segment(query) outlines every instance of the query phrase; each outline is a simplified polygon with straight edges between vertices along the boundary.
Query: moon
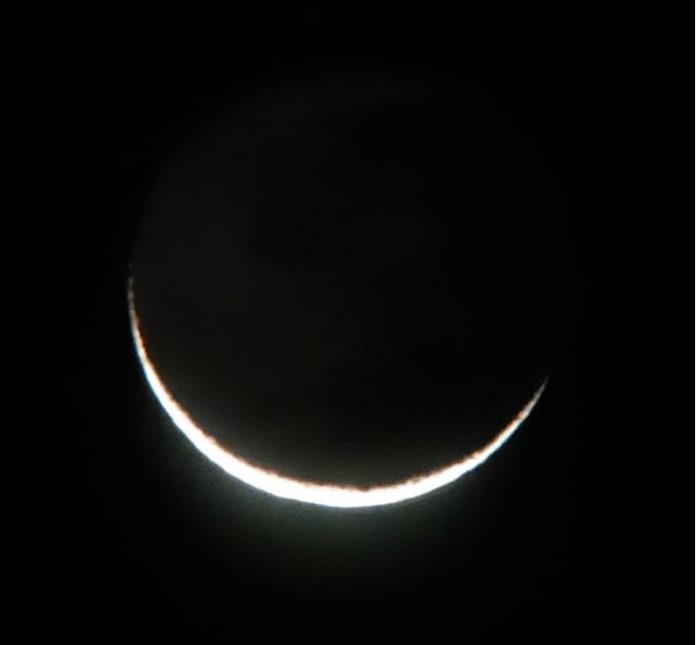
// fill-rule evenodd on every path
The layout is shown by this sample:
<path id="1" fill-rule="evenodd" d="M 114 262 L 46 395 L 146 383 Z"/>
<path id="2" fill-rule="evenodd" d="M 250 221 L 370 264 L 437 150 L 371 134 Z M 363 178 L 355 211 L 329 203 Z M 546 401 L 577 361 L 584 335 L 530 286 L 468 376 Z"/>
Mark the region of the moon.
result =
<path id="1" fill-rule="evenodd" d="M 497 436 L 490 442 L 461 460 L 424 475 L 407 479 L 388 485 L 363 488 L 323 484 L 295 479 L 252 465 L 223 447 L 199 425 L 192 418 L 175 399 L 162 380 L 149 356 L 141 333 L 133 296 L 133 281 L 131 280 L 128 291 L 130 322 L 133 339 L 138 358 L 148 384 L 159 403 L 174 424 L 203 455 L 231 476 L 257 489 L 277 497 L 318 505 L 339 508 L 373 507 L 397 503 L 422 496 L 453 482 L 485 462 L 512 436 L 530 414 L 544 391 L 547 380 L 543 382 L 530 400 Z"/>
<path id="2" fill-rule="evenodd" d="M 176 150 L 167 151 L 146 203 L 132 252 L 127 291 L 132 338 L 147 382 L 172 422 L 201 453 L 235 478 L 277 497 L 342 508 L 391 504 L 422 495 L 454 481 L 488 459 L 521 425 L 540 399 L 555 357 L 562 275 L 555 210 L 535 162 L 493 117 L 488 117 L 459 90 L 416 78 L 366 76 L 285 83 L 240 99 L 193 130 Z"/>

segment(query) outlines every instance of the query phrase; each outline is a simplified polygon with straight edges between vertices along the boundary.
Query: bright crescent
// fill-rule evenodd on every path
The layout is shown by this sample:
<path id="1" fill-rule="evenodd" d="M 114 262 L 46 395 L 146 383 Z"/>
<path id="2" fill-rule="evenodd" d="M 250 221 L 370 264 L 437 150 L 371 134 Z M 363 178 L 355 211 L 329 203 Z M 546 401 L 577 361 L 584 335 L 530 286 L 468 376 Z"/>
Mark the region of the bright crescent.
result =
<path id="1" fill-rule="evenodd" d="M 139 327 L 134 301 L 132 280 L 128 292 L 131 331 L 138 357 L 147 381 L 159 403 L 175 425 L 202 454 L 230 475 L 255 488 L 275 496 L 317 505 L 340 508 L 370 507 L 397 503 L 427 494 L 454 481 L 483 463 L 507 441 L 529 415 L 546 387 L 546 378 L 532 398 L 497 436 L 492 441 L 459 461 L 424 475 L 414 477 L 391 484 L 362 488 L 324 484 L 298 480 L 252 465 L 225 449 L 196 424 L 184 409 L 177 402 L 164 384 L 148 355 Z"/>

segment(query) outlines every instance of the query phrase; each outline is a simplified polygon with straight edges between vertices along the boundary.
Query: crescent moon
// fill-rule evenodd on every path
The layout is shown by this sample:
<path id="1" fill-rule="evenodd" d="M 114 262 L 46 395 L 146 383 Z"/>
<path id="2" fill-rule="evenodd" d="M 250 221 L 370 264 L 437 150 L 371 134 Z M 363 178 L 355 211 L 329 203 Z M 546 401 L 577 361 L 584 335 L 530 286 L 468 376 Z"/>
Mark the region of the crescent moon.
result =
<path id="1" fill-rule="evenodd" d="M 531 399 L 493 440 L 461 460 L 429 473 L 386 485 L 362 488 L 319 483 L 294 479 L 249 463 L 223 447 L 204 431 L 178 403 L 163 382 L 148 354 L 140 329 L 134 302 L 132 278 L 128 290 L 128 296 L 131 330 L 136 352 L 147 382 L 159 403 L 174 424 L 201 453 L 228 474 L 257 489 L 278 497 L 318 505 L 339 508 L 371 507 L 392 504 L 424 495 L 453 482 L 482 464 L 509 439 L 529 415 L 541 396 L 548 382 L 546 378 Z"/>

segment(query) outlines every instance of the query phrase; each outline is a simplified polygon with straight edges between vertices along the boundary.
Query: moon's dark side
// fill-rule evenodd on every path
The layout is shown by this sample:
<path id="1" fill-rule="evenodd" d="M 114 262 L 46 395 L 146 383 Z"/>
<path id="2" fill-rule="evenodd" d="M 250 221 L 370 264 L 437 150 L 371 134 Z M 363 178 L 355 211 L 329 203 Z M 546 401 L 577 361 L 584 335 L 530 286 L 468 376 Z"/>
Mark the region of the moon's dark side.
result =
<path id="1" fill-rule="evenodd" d="M 167 387 L 191 416 L 223 445 L 250 462 L 294 476 L 317 481 L 363 484 L 387 483 L 448 464 L 491 440 L 517 413 L 547 376 L 556 342 L 561 255 L 554 214 L 528 160 L 492 122 L 479 115 L 457 92 L 415 81 L 363 79 L 281 85 L 238 104 L 206 123 L 165 167 L 152 193 L 133 254 L 134 299 L 148 353 Z"/>

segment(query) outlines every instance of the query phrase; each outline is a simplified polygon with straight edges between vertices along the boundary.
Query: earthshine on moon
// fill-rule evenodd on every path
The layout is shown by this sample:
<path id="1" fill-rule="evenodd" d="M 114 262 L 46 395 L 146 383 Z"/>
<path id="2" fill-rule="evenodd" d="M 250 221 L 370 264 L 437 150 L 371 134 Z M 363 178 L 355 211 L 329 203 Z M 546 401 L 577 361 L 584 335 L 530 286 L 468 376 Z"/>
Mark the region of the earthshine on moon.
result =
<path id="1" fill-rule="evenodd" d="M 240 98 L 199 125 L 163 163 L 144 207 L 142 222 L 132 252 L 127 289 L 131 331 L 137 355 L 150 389 L 175 425 L 201 453 L 227 473 L 249 485 L 277 497 L 338 508 L 388 505 L 423 495 L 452 482 L 487 460 L 522 425 L 540 398 L 555 357 L 563 296 L 562 250 L 553 202 L 548 198 L 543 172 L 504 125 L 469 100 L 463 88 L 416 76 L 367 74 L 287 80 Z"/>
<path id="2" fill-rule="evenodd" d="M 362 488 L 324 484 L 290 478 L 248 463 L 224 448 L 198 425 L 174 398 L 163 382 L 148 354 L 140 329 L 134 302 L 132 279 L 128 291 L 131 330 L 138 357 L 147 381 L 160 404 L 175 425 L 202 454 L 230 475 L 253 487 L 277 497 L 324 506 L 340 508 L 352 508 L 378 506 L 397 503 L 427 494 L 454 481 L 483 463 L 507 441 L 529 415 L 539 399 L 546 385 L 545 380 L 531 399 L 494 439 L 479 449 L 460 460 L 427 474 L 398 481 L 393 484 Z"/>

